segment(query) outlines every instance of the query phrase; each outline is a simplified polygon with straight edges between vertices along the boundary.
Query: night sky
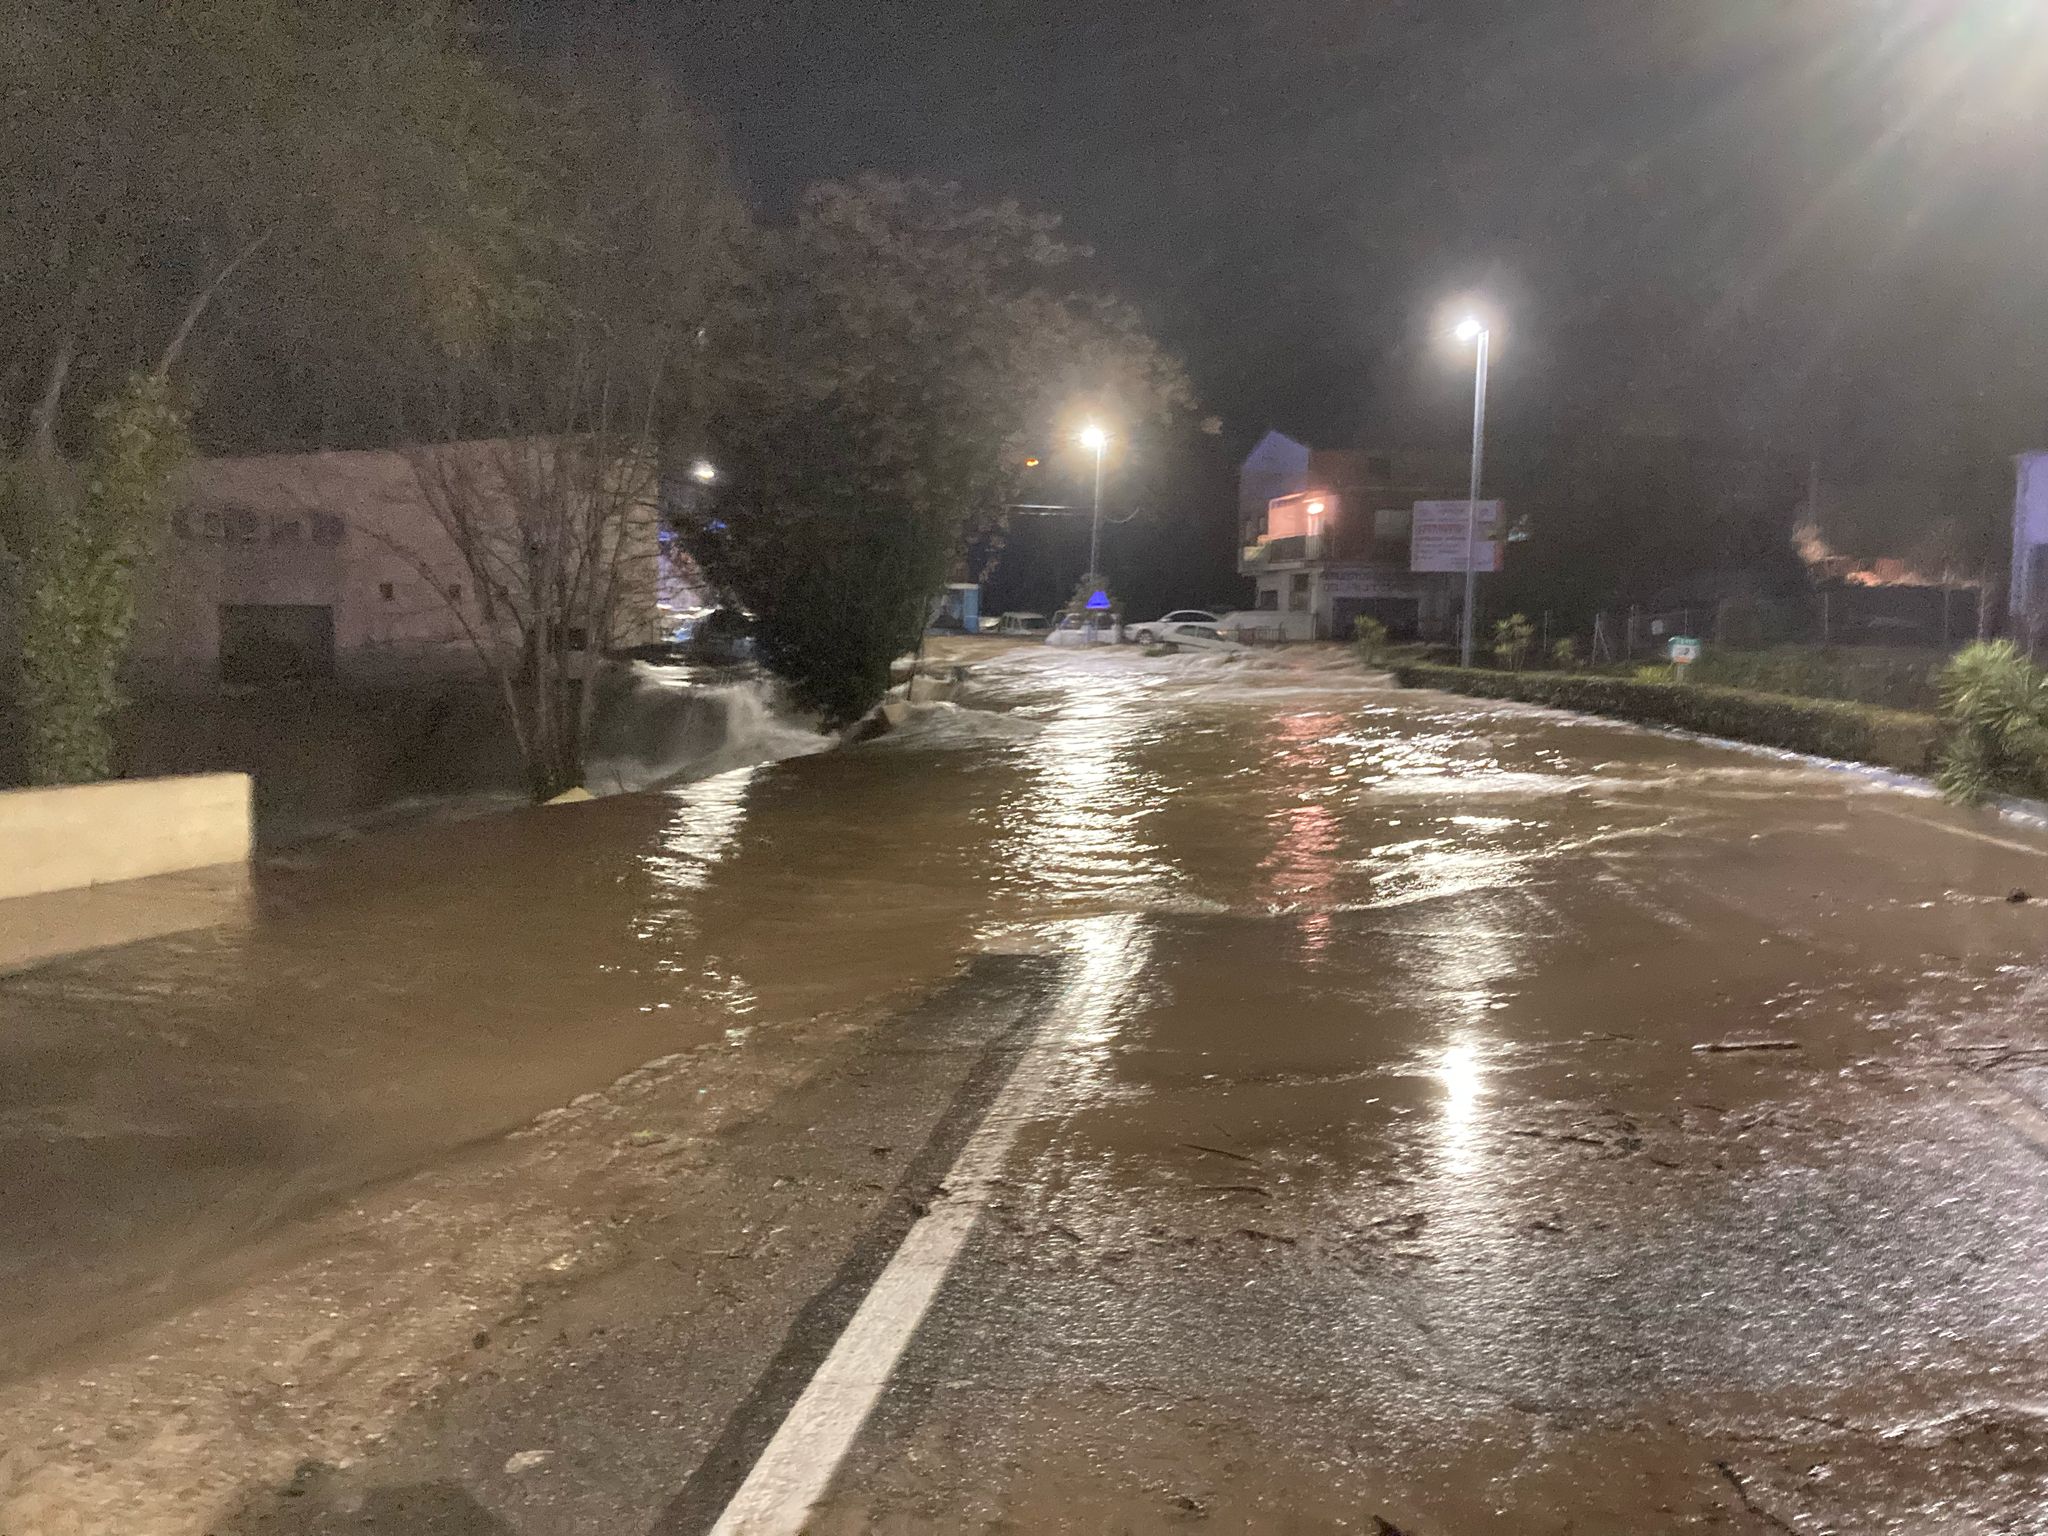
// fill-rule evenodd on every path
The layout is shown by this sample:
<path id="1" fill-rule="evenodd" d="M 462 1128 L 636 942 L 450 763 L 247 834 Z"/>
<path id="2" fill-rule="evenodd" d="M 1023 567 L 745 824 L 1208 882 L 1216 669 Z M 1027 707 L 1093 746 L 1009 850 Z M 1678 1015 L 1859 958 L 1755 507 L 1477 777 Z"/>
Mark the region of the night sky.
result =
<path id="1" fill-rule="evenodd" d="M 1096 277 L 1134 301 L 1188 364 L 1234 455 L 1271 425 L 1323 445 L 1454 447 L 1468 430 L 1469 358 L 1441 339 L 1446 303 L 1476 291 L 1499 307 L 1494 461 L 1509 480 L 1569 448 L 1645 434 L 1800 466 L 1812 458 L 1832 480 L 1968 486 L 1981 506 L 2015 451 L 2048 441 L 2048 7 L 2032 0 L 1130 0 L 1125 3 L 759 0 L 653 5 L 525 2 L 525 38 L 558 48 L 640 47 L 711 113 L 746 192 L 772 218 L 804 182 L 867 168 L 937 176 L 1062 212 L 1072 234 L 1097 248 Z"/>

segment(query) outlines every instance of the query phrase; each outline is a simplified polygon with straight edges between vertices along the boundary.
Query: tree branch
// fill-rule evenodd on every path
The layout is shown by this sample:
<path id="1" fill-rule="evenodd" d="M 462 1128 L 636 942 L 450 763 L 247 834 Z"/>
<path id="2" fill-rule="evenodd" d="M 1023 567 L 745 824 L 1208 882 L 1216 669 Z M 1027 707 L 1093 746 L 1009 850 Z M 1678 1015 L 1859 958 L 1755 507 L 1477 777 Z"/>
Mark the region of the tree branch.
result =
<path id="1" fill-rule="evenodd" d="M 47 476 L 53 471 L 57 461 L 56 429 L 61 399 L 78 350 L 78 337 L 76 324 L 67 325 L 51 363 L 45 390 L 30 418 L 32 453 L 39 470 Z"/>
<path id="2" fill-rule="evenodd" d="M 153 371 L 156 377 L 165 377 L 180 358 L 196 326 L 217 293 L 231 276 L 271 240 L 275 228 L 266 228 L 231 258 L 193 298 Z"/>

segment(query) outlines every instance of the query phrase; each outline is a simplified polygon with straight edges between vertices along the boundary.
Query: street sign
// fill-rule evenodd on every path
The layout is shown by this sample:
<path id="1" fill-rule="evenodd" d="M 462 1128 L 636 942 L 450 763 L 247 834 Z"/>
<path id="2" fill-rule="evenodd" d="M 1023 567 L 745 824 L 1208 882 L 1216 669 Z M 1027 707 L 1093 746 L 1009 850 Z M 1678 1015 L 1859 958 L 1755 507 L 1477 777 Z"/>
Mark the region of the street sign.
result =
<path id="1" fill-rule="evenodd" d="M 1418 573 L 1465 572 L 1466 566 L 1469 503 L 1461 501 L 1419 501 L 1414 504 L 1410 570 Z M 1498 532 L 1504 521 L 1504 503 L 1497 501 L 1479 502 L 1472 546 L 1472 569 L 1481 572 L 1498 572 L 1502 567 Z"/>
<path id="2" fill-rule="evenodd" d="M 1683 636 L 1673 636 L 1669 643 L 1669 656 L 1672 663 L 1682 668 L 1697 662 L 1700 658 L 1702 648 L 1698 638 Z"/>

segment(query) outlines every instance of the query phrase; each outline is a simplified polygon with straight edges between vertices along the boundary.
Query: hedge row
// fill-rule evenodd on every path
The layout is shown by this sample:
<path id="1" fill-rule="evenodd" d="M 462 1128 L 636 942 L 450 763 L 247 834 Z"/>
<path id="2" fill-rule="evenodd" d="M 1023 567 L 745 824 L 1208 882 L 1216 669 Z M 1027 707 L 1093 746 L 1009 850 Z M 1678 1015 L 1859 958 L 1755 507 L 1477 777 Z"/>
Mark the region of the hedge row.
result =
<path id="1" fill-rule="evenodd" d="M 1547 705 L 1640 723 L 1670 727 L 1829 758 L 1866 763 L 1917 774 L 1931 771 L 1942 727 L 1937 717 L 1849 702 L 1806 698 L 1703 685 L 1655 682 L 1587 673 L 1509 672 L 1430 665 L 1407 665 L 1396 669 L 1401 685 Z"/>

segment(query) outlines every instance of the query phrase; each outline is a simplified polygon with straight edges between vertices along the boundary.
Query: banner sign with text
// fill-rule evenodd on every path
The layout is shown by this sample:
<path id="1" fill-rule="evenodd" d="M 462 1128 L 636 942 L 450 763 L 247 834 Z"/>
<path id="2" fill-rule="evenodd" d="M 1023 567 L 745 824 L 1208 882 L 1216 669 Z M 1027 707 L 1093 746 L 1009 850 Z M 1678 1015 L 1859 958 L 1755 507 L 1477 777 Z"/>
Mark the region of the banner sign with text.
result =
<path id="1" fill-rule="evenodd" d="M 1469 503 L 1462 501 L 1421 501 L 1414 504 L 1410 571 L 1420 573 L 1465 572 L 1466 566 Z M 1483 500 L 1478 505 L 1472 548 L 1473 569 L 1482 572 L 1497 572 L 1502 568 L 1499 532 L 1504 519 L 1504 502 Z"/>

